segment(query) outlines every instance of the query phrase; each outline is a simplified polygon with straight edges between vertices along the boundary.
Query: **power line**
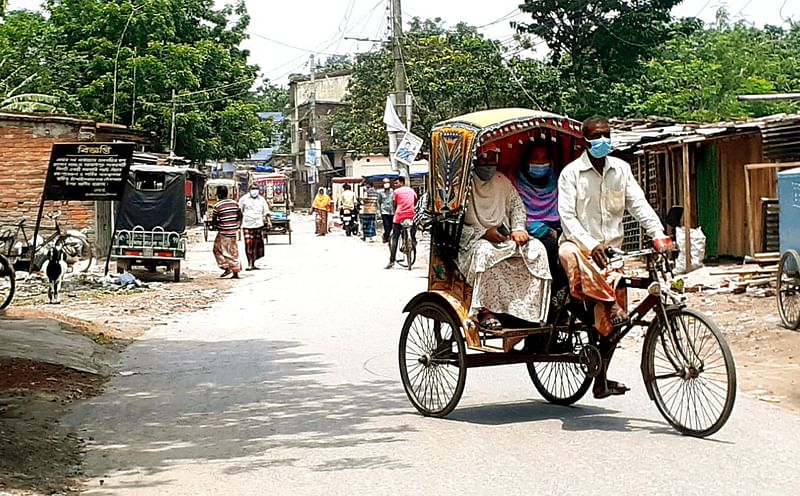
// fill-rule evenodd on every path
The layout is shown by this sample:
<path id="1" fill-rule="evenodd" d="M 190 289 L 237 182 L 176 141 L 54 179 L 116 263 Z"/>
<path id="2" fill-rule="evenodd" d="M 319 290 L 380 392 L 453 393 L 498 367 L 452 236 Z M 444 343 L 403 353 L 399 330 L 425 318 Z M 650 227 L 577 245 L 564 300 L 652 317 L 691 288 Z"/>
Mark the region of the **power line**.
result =
<path id="1" fill-rule="evenodd" d="M 476 29 L 482 29 L 502 22 L 513 18 L 518 16 L 524 13 L 517 7 L 507 14 L 489 23 L 476 27 Z"/>
<path id="2" fill-rule="evenodd" d="M 791 18 L 787 18 L 783 17 L 783 11 L 786 6 L 787 5 L 789 0 L 784 0 L 783 4 L 782 5 L 779 10 L 779 16 L 783 21 L 787 23 L 791 23 L 792 22 Z"/>
<path id="3" fill-rule="evenodd" d="M 697 13 L 697 14 L 694 15 L 695 18 L 699 17 L 701 13 L 705 11 L 705 9 L 715 0 L 707 0 L 706 2 Z"/>
<path id="4" fill-rule="evenodd" d="M 733 17 L 737 17 L 738 16 L 751 4 L 753 0 L 747 0 L 746 2 Z"/>
<path id="5" fill-rule="evenodd" d="M 249 33 L 257 37 L 269 42 L 292 49 L 302 51 L 310 54 L 314 54 L 332 56 L 341 56 L 347 54 L 324 52 L 301 47 L 282 42 L 262 35 L 251 31 Z M 334 41 L 329 46 L 333 45 Z"/>

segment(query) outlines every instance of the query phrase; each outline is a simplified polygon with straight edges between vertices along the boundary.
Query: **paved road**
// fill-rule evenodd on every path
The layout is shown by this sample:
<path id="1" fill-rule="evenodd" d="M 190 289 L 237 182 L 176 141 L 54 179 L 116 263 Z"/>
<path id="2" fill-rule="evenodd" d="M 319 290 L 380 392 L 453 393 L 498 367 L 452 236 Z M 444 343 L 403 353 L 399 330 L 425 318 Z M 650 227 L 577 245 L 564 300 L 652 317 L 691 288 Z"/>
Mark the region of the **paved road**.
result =
<path id="1" fill-rule="evenodd" d="M 800 417 L 740 395 L 730 423 L 709 441 L 677 436 L 648 400 L 638 377 L 638 355 L 619 351 L 612 374 L 635 388 L 624 397 L 598 401 L 588 398 L 575 408 L 552 407 L 537 396 L 523 365 L 470 370 L 461 405 L 448 420 L 426 419 L 414 413 L 404 394 L 395 360 L 404 303 L 426 286 L 424 269 L 385 271 L 386 249 L 337 234 L 324 238 L 314 237 L 308 219 L 295 219 L 294 245 L 268 245 L 265 271 L 246 273 L 230 297 L 212 310 L 180 317 L 172 325 L 156 327 L 124 353 L 122 375 L 112 380 L 105 394 L 78 408 L 68 420 L 93 439 L 87 458 L 90 494 L 147 495 L 285 494 L 318 495 L 456 494 L 460 495 L 571 494 L 796 494 L 800 485 Z M 194 252 L 195 263 L 210 262 L 210 242 Z"/>

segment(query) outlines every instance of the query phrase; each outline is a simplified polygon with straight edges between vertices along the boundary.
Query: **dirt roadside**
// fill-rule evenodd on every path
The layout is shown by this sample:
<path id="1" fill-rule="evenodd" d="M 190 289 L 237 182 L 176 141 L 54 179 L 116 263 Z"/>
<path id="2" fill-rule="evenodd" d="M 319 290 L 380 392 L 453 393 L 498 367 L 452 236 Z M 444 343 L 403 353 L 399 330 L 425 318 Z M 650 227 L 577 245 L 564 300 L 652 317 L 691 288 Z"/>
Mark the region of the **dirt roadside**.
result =
<path id="1" fill-rule="evenodd" d="M 80 465 L 84 448 L 83 442 L 76 434 L 61 427 L 59 421 L 74 402 L 100 394 L 108 377 L 77 371 L 67 367 L 23 358 L 0 357 L 0 494 L 71 494 L 79 492 Z M 182 314 L 208 308 L 222 299 L 232 283 L 207 272 L 186 270 L 180 283 L 171 283 L 171 274 L 134 273 L 148 282 L 150 288 L 120 291 L 94 285 L 66 284 L 62 305 L 47 305 L 46 285 L 25 282 L 12 307 L 2 316 L 7 327 L 15 325 L 23 331 L 28 322 L 50 322 L 57 327 L 62 326 L 69 339 L 90 339 L 105 348 L 120 352 L 134 339 L 153 326 L 170 324 Z"/>

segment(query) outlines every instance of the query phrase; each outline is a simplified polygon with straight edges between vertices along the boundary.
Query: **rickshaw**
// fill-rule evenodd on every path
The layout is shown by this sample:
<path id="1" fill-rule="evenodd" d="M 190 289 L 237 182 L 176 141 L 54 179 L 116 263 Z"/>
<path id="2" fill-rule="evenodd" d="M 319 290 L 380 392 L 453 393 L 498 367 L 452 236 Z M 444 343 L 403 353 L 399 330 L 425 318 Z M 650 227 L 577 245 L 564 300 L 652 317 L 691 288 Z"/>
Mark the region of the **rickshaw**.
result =
<path id="1" fill-rule="evenodd" d="M 778 266 L 776 294 L 779 312 L 783 325 L 790 330 L 800 330 L 800 168 L 796 168 L 778 173 L 780 249 L 782 254 Z"/>
<path id="2" fill-rule="evenodd" d="M 239 195 L 239 188 L 238 184 L 234 179 L 213 179 L 206 182 L 205 187 L 205 211 L 202 218 L 204 229 L 204 240 L 209 241 L 209 231 L 216 230 L 212 223 L 212 214 L 214 207 L 218 201 L 217 194 L 217 188 L 225 186 L 228 190 L 228 198 L 238 201 Z"/>
<path id="3" fill-rule="evenodd" d="M 424 416 L 445 417 L 455 409 L 464 390 L 468 368 L 524 363 L 536 390 L 550 403 L 569 406 L 584 397 L 603 365 L 598 333 L 592 324 L 591 308 L 566 296 L 552 308 L 546 323 L 524 329 L 506 324 L 500 330 L 483 329 L 468 316 L 473 290 L 455 265 L 466 207 L 470 199 L 474 161 L 478 155 L 490 151 L 500 154 L 499 171 L 507 175 L 515 173 L 523 148 L 531 142 L 547 142 L 557 171 L 581 154 L 585 145 L 578 122 L 552 113 L 522 109 L 498 109 L 465 115 L 437 124 L 432 131 L 427 212 L 430 218 L 431 244 L 427 291 L 417 295 L 403 308 L 407 315 L 399 339 L 399 365 L 403 386 L 412 405 Z M 624 274 L 623 286 L 643 290 L 644 299 L 630 314 L 632 323 L 622 330 L 620 339 L 636 326 L 646 327 L 640 368 L 646 391 L 664 418 L 680 433 L 701 438 L 715 433 L 726 423 L 735 401 L 736 379 L 732 355 L 720 331 L 707 316 L 685 307 L 683 295 L 671 290 L 672 256 L 647 249 L 629 253 L 617 253 L 611 263 L 618 267 L 633 258 L 644 259 L 645 275 Z M 673 228 L 679 221 L 682 210 L 674 210 L 668 217 Z"/>
<path id="4" fill-rule="evenodd" d="M 261 193 L 267 201 L 272 212 L 271 219 L 271 229 L 265 228 L 264 233 L 265 243 L 268 243 L 269 235 L 287 235 L 289 244 L 291 244 L 291 232 L 288 183 L 286 175 L 272 172 L 274 173 L 251 173 L 250 180 L 250 185 L 256 185 Z"/>

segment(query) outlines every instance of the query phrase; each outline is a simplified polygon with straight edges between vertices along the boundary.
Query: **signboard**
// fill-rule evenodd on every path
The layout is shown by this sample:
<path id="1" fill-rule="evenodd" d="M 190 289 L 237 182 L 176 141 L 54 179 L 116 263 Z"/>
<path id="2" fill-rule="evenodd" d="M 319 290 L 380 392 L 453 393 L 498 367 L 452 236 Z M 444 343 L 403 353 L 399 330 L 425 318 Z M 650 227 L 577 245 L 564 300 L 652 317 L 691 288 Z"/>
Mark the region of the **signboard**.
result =
<path id="1" fill-rule="evenodd" d="M 319 164 L 320 156 L 319 152 L 320 148 L 320 144 L 319 140 L 314 142 L 306 142 L 305 157 L 305 165 L 308 167 L 317 167 Z"/>
<path id="2" fill-rule="evenodd" d="M 130 143 L 59 143 L 53 145 L 45 186 L 44 200 L 79 201 L 121 201 L 132 159 L 134 144 Z"/>
<path id="3" fill-rule="evenodd" d="M 393 157 L 395 160 L 409 166 L 413 163 L 421 149 L 423 143 L 423 139 L 408 131 L 403 137 L 399 143 Z"/>

